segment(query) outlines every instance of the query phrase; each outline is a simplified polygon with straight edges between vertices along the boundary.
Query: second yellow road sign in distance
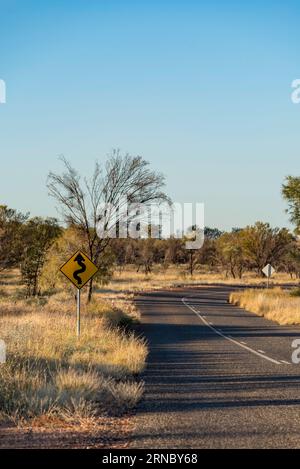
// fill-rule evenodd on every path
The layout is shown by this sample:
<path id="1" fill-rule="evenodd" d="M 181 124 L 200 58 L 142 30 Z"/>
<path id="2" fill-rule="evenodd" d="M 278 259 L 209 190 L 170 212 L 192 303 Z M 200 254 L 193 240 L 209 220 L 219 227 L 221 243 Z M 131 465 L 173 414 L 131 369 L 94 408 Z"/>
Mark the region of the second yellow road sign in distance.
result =
<path id="1" fill-rule="evenodd" d="M 97 273 L 98 269 L 94 263 L 90 260 L 88 256 L 79 250 L 59 269 L 79 290 Z"/>

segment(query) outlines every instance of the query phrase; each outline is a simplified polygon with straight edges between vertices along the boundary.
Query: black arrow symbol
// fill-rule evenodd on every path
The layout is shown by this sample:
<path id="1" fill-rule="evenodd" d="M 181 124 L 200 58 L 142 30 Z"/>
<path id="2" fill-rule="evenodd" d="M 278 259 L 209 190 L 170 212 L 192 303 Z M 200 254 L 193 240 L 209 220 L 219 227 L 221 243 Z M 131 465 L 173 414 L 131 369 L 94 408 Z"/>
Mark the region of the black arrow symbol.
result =
<path id="1" fill-rule="evenodd" d="M 86 266 L 84 263 L 85 260 L 81 254 L 79 253 L 74 260 L 75 263 L 76 261 L 81 268 L 77 270 L 73 273 L 73 277 L 77 282 L 80 286 L 82 283 L 82 278 L 77 275 L 86 271 Z"/>

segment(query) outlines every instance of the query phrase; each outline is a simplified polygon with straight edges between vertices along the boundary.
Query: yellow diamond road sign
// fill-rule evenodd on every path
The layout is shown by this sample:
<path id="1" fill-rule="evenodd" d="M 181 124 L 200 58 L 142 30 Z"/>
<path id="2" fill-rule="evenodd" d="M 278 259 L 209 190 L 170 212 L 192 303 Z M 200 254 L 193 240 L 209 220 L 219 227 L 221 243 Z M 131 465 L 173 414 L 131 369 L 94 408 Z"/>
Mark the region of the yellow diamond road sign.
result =
<path id="1" fill-rule="evenodd" d="M 98 270 L 96 266 L 88 257 L 88 256 L 81 251 L 77 251 L 60 269 L 61 272 L 79 289 L 80 289 L 95 275 Z"/>

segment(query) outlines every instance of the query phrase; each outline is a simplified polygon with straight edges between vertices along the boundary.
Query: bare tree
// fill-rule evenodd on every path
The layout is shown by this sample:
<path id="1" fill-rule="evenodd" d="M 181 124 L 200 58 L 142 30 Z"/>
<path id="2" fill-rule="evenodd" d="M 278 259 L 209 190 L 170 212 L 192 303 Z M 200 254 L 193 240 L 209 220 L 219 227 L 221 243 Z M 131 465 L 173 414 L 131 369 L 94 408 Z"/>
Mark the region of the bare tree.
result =
<path id="1" fill-rule="evenodd" d="M 103 169 L 100 164 L 96 163 L 91 179 L 82 181 L 79 174 L 63 156 L 61 159 L 66 170 L 61 174 L 49 173 L 47 185 L 49 192 L 59 203 L 65 221 L 69 224 L 76 225 L 81 229 L 85 236 L 89 257 L 98 266 L 101 255 L 110 243 L 110 238 L 99 238 L 97 234 L 97 227 L 99 222 L 105 218 L 105 228 L 109 231 L 114 229 L 118 232 L 118 227 L 121 221 L 114 211 L 107 211 L 107 205 L 118 207 L 118 214 L 122 213 L 124 203 L 140 203 L 161 202 L 169 200 L 162 190 L 165 184 L 165 179 L 163 175 L 151 170 L 148 163 L 139 156 L 121 155 L 119 150 L 114 150 L 109 156 Z M 88 301 L 92 298 L 93 282 L 91 279 L 89 286 Z"/>

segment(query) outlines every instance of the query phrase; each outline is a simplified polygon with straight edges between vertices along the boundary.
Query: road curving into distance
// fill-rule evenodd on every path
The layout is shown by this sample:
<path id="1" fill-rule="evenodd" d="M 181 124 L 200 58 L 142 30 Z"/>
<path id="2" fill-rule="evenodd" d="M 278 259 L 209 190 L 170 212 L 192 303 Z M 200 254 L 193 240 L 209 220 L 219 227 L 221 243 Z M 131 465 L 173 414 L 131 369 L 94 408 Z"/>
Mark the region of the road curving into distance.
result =
<path id="1" fill-rule="evenodd" d="M 228 297 L 234 286 L 205 286 L 197 288 L 190 288 L 152 292 L 139 297 L 137 303 L 142 312 L 142 323 L 139 330 L 147 337 L 150 348 L 148 363 L 144 376 L 146 387 L 145 395 L 137 410 L 135 429 L 131 443 L 131 448 L 155 449 L 160 448 L 177 449 L 226 448 L 300 448 L 300 366 L 291 363 L 292 341 L 300 337 L 300 327 L 280 326 L 272 322 L 229 304 Z"/>

